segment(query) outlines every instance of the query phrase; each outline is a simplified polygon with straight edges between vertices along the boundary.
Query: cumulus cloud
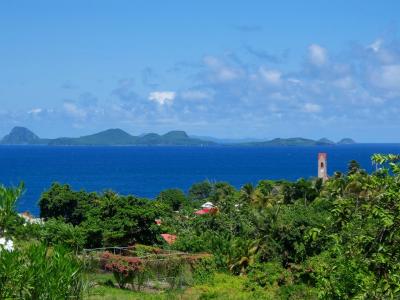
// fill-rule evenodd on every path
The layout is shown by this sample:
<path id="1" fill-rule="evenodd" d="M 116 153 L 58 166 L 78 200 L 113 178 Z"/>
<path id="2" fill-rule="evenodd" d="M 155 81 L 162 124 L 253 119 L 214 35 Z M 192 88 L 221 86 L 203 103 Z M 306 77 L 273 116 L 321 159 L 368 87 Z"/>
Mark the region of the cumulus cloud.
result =
<path id="1" fill-rule="evenodd" d="M 280 71 L 267 69 L 263 67 L 262 66 L 259 70 L 259 73 L 262 79 L 266 82 L 273 85 L 277 85 L 281 83 L 281 77 L 282 75 Z"/>
<path id="2" fill-rule="evenodd" d="M 85 119 L 87 116 L 87 112 L 83 109 L 78 107 L 75 103 L 67 101 L 66 100 L 63 104 L 63 108 L 66 114 L 74 118 L 81 119 Z"/>
<path id="3" fill-rule="evenodd" d="M 391 90 L 400 91 L 400 63 L 398 64 L 388 65 L 384 65 L 377 68 L 372 71 L 371 78 L 371 82 L 376 86 L 385 89 Z"/>
<path id="4" fill-rule="evenodd" d="M 320 105 L 313 103 L 305 103 L 303 107 L 303 111 L 309 113 L 317 113 L 321 111 L 322 109 Z"/>
<path id="5" fill-rule="evenodd" d="M 36 115 L 40 114 L 43 110 L 42 108 L 32 108 L 34 109 L 30 109 L 28 112 L 28 114 L 32 115 Z"/>
<path id="6" fill-rule="evenodd" d="M 204 57 L 203 61 L 209 72 L 209 79 L 214 82 L 226 82 L 234 80 L 239 78 L 240 76 L 240 72 L 238 68 L 235 68 L 228 65 L 224 62 L 217 58 L 213 56 L 207 56 L 205 57 Z"/>
<path id="7" fill-rule="evenodd" d="M 162 89 L 152 87 L 154 77 L 151 69 L 145 69 L 136 81 L 131 78 L 121 79 L 110 93 L 100 96 L 78 91 L 73 101 L 66 101 L 45 119 L 68 117 L 75 123 L 82 124 L 98 121 L 113 124 L 132 124 L 144 126 L 148 131 L 155 126 L 171 126 L 188 130 L 195 128 L 199 131 L 218 128 L 228 135 L 234 123 L 236 132 L 247 134 L 270 131 L 274 132 L 277 136 L 290 135 L 289 129 L 298 130 L 302 128 L 307 132 L 312 132 L 316 122 L 320 128 L 333 131 L 342 126 L 344 136 L 351 127 L 359 126 L 365 128 L 376 126 L 376 120 L 394 127 L 399 126 L 398 115 L 400 111 L 400 42 L 377 39 L 373 43 L 353 46 L 328 56 L 329 49 L 316 44 L 300 50 L 304 55 L 303 61 L 298 64 L 278 65 L 268 59 L 258 60 L 254 55 L 250 55 L 241 48 L 240 52 L 228 52 L 221 54 L 212 54 L 200 57 L 181 72 L 167 73 L 172 79 L 163 83 Z M 46 108 L 33 107 L 24 109 L 21 115 L 13 114 L 12 119 L 20 122 L 24 118 L 35 121 L 43 118 Z M 33 118 L 38 114 L 41 118 Z"/>
<path id="8" fill-rule="evenodd" d="M 319 67 L 324 65 L 325 64 L 326 64 L 328 58 L 327 55 L 327 50 L 319 45 L 315 44 L 311 44 L 308 49 L 309 53 L 308 52 L 309 61 L 314 65 Z"/>
<path id="9" fill-rule="evenodd" d="M 151 101 L 153 101 L 160 105 L 171 104 L 172 104 L 176 96 L 176 92 L 170 91 L 155 91 L 150 93 L 148 99 Z"/>

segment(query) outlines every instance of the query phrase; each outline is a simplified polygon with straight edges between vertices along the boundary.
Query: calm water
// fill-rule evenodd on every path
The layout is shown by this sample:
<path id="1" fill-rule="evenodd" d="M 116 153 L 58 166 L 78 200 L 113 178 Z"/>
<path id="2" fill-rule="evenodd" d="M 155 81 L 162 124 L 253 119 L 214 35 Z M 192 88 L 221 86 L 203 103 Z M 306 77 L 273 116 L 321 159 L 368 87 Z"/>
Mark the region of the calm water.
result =
<path id="1" fill-rule="evenodd" d="M 54 182 L 69 183 L 74 189 L 85 189 L 89 191 L 100 191 L 111 188 L 121 194 L 133 194 L 145 197 L 155 197 L 161 190 L 176 187 L 186 191 L 194 183 L 207 179 L 213 181 L 226 181 L 237 187 L 249 182 L 255 183 L 261 179 L 282 179 L 295 180 L 301 177 L 315 176 L 317 171 L 317 152 L 328 152 L 328 171 L 331 175 L 335 170 L 345 171 L 348 160 L 357 159 L 366 170 L 372 171 L 370 156 L 374 153 L 400 153 L 400 144 L 364 144 L 356 145 L 309 147 L 248 148 L 242 147 L 212 147 L 206 148 L 194 147 L 82 147 L 12 146 L 0 146 L 0 183 L 17 185 L 22 179 L 26 185 L 26 192 L 18 207 L 19 211 L 28 210 L 38 215 L 37 202 L 41 193 Z"/>

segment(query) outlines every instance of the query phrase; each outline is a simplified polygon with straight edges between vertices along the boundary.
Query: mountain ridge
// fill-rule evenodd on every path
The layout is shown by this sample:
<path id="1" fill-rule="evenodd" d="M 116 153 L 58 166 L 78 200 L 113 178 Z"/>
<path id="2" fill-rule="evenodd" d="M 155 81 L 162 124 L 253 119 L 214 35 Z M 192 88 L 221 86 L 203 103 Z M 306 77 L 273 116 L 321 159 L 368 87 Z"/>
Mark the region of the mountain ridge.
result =
<path id="1" fill-rule="evenodd" d="M 0 144 L 7 145 L 38 145 L 61 146 L 155 146 L 217 146 L 228 145 L 212 141 L 190 136 L 184 131 L 178 130 L 170 131 L 162 135 L 155 133 L 149 133 L 137 136 L 132 135 L 122 129 L 116 128 L 109 129 L 92 134 L 78 137 L 63 137 L 51 139 L 45 139 L 40 137 L 27 128 L 18 126 L 13 128 L 0 142 Z M 258 147 L 281 146 L 307 146 L 330 145 L 355 144 L 354 140 L 347 138 L 342 139 L 336 143 L 326 138 L 322 138 L 318 140 L 309 139 L 300 137 L 292 138 L 277 138 L 270 140 L 263 141 L 243 142 L 228 144 L 234 146 L 254 146 Z"/>
<path id="2" fill-rule="evenodd" d="M 42 139 L 27 128 L 23 127 L 14 127 L 9 134 L 4 137 L 0 142 L 0 144 L 7 145 L 38 145 L 61 146 L 123 146 L 146 145 L 161 146 L 165 145 L 194 146 L 199 146 L 214 145 L 215 143 L 210 141 L 206 141 L 189 137 L 186 132 L 177 130 L 168 132 L 164 135 L 160 135 L 155 133 L 150 133 L 140 136 L 134 136 L 119 128 L 108 129 L 94 134 L 77 137 L 63 137 L 51 139 Z"/>

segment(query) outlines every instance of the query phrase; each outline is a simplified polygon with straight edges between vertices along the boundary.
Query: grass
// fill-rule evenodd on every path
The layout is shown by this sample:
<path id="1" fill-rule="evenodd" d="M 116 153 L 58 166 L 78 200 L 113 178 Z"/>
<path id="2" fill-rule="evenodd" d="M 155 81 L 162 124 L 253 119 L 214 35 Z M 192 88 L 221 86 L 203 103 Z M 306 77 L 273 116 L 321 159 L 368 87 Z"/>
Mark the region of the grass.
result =
<path id="1" fill-rule="evenodd" d="M 184 291 L 182 298 L 175 298 L 178 299 L 196 299 L 200 300 L 213 299 L 230 299 L 235 300 L 260 299 L 274 299 L 268 295 L 265 291 L 250 292 L 252 291 L 246 291 L 244 286 L 246 278 L 223 273 L 219 273 L 215 275 L 213 282 L 201 285 L 196 285 Z"/>
<path id="2" fill-rule="evenodd" d="M 159 291 L 143 291 L 139 292 L 126 289 L 122 289 L 118 288 L 112 274 L 108 273 L 97 273 L 89 275 L 89 280 L 95 283 L 96 285 L 91 291 L 89 296 L 85 299 L 92 300 L 121 300 L 134 299 L 153 300 L 176 299 L 180 299 L 178 295 L 181 291 L 173 291 L 169 292 Z"/>
<path id="3" fill-rule="evenodd" d="M 87 300 L 125 300 L 129 299 L 152 300 L 172 300 L 176 299 L 183 300 L 203 300 L 214 299 L 221 300 L 230 299 L 234 300 L 263 299 L 274 299 L 270 296 L 265 291 L 251 292 L 244 289 L 245 278 L 222 273 L 215 274 L 214 281 L 206 284 L 198 285 L 182 290 L 168 291 L 161 291 L 157 292 L 153 291 L 147 291 L 137 292 L 129 290 L 125 290 L 110 286 L 106 286 L 105 283 L 110 280 L 113 280 L 111 274 L 96 274 L 91 276 L 91 279 L 99 284 L 92 290 L 91 295 L 87 297 Z"/>

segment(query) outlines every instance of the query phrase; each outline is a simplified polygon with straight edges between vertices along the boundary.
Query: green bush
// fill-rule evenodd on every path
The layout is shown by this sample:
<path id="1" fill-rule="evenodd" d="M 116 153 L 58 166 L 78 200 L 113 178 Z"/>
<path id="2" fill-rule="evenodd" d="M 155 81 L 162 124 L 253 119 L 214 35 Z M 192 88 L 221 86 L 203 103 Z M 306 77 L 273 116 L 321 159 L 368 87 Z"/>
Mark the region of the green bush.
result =
<path id="1" fill-rule="evenodd" d="M 21 226 L 23 222 L 22 218 L 19 217 L 16 212 L 16 207 L 18 199 L 20 198 L 24 191 L 24 184 L 22 181 L 18 187 L 6 187 L 0 184 L 0 237 L 3 235 L 10 235 L 15 229 L 17 227 Z"/>
<path id="2" fill-rule="evenodd" d="M 41 233 L 41 240 L 50 245 L 61 245 L 77 252 L 83 248 L 85 241 L 85 237 L 84 233 L 81 228 L 68 223 L 64 223 L 62 220 L 50 219 L 42 226 Z"/>
<path id="3" fill-rule="evenodd" d="M 195 260 L 191 265 L 192 266 L 193 278 L 195 284 L 203 284 L 210 283 L 213 281 L 217 268 L 213 257 L 211 255 L 210 257 L 206 257 Z"/>
<path id="4" fill-rule="evenodd" d="M 247 286 L 251 288 L 252 285 L 255 284 L 262 287 L 267 288 L 274 286 L 279 286 L 285 284 L 288 280 L 289 276 L 287 271 L 282 267 L 281 263 L 276 261 L 265 263 L 259 263 L 255 264 L 249 268 L 248 273 L 248 281 Z"/>
<path id="5" fill-rule="evenodd" d="M 61 247 L 55 247 L 50 249 L 43 245 L 33 245 L 23 250 L 17 250 L 13 252 L 3 251 L 0 252 L 0 299 L 38 299 L 42 300 L 65 299 L 82 299 L 86 287 L 86 283 L 83 277 L 83 268 L 81 263 L 72 254 Z"/>

